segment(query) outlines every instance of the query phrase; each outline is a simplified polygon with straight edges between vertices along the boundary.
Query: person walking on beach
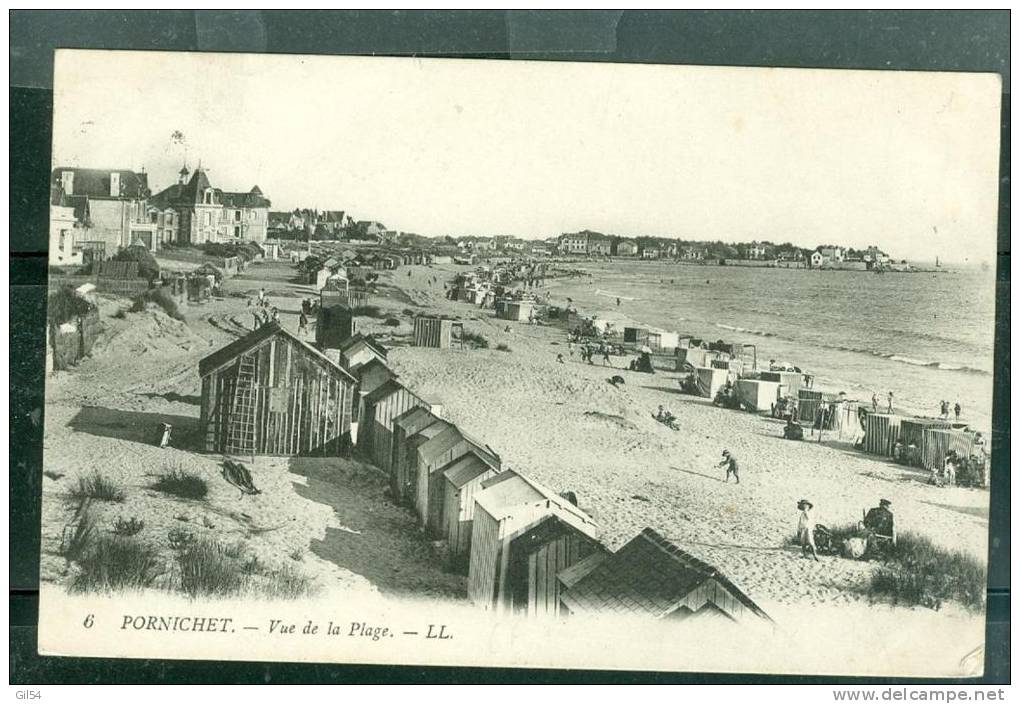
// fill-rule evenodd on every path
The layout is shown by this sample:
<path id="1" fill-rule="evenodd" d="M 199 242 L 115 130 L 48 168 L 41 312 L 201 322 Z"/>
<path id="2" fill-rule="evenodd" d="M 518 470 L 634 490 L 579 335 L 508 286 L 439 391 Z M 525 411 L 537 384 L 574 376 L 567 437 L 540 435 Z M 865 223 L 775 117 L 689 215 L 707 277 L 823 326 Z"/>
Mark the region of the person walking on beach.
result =
<path id="1" fill-rule="evenodd" d="M 568 349 L 569 355 L 572 359 L 573 358 L 575 349 L 574 343 L 571 339 L 568 342 Z"/>
<path id="2" fill-rule="evenodd" d="M 616 304 L 618 308 L 621 304 L 621 300 L 618 296 L 616 299 Z"/>
<path id="3" fill-rule="evenodd" d="M 805 499 L 798 501 L 797 507 L 800 511 L 798 526 L 798 536 L 802 551 L 802 558 L 806 558 L 810 554 L 815 561 L 819 561 L 814 538 L 815 521 L 811 513 L 813 508 L 813 504 Z"/>
<path id="4" fill-rule="evenodd" d="M 940 402 L 940 418 L 944 419 L 948 419 L 949 409 L 949 402 L 944 400 Z"/>
<path id="5" fill-rule="evenodd" d="M 958 401 L 954 406 L 954 412 L 956 421 L 959 421 L 961 416 L 962 408 L 961 404 Z"/>
<path id="6" fill-rule="evenodd" d="M 888 405 L 887 412 L 891 414 L 893 411 L 893 400 L 894 396 L 892 391 L 888 391 Z"/>
<path id="7" fill-rule="evenodd" d="M 873 393 L 872 398 L 872 402 L 873 412 L 876 413 L 878 412 L 879 403 L 877 393 Z"/>
<path id="8" fill-rule="evenodd" d="M 738 485 L 740 483 L 739 474 L 739 468 L 737 460 L 729 450 L 723 450 L 722 455 L 723 459 L 718 466 L 719 468 L 726 467 L 726 472 L 725 481 L 727 484 L 731 473 L 734 477 Z"/>
<path id="9" fill-rule="evenodd" d="M 610 355 L 609 347 L 604 342 L 601 346 L 601 351 L 602 355 L 603 365 L 613 366 L 611 362 Z"/>
<path id="10" fill-rule="evenodd" d="M 265 298 L 265 290 L 264 288 L 265 287 L 261 288 L 258 295 L 260 304 L 262 303 Z"/>

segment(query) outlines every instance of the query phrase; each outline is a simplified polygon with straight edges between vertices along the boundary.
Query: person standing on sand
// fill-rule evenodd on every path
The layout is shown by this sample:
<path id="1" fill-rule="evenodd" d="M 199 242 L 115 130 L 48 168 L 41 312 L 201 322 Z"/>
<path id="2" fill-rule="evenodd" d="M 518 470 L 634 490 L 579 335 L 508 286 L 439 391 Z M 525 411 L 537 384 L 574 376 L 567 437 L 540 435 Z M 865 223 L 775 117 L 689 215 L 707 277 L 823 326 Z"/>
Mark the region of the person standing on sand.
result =
<path id="1" fill-rule="evenodd" d="M 613 366 L 611 362 L 610 355 L 609 347 L 604 342 L 601 346 L 601 350 L 603 363 L 604 366 L 607 365 L 611 367 Z"/>
<path id="2" fill-rule="evenodd" d="M 872 398 L 872 404 L 873 412 L 876 413 L 878 412 L 879 401 L 878 400 L 877 393 L 873 393 Z"/>
<path id="3" fill-rule="evenodd" d="M 738 485 L 740 483 L 739 474 L 739 468 L 737 460 L 729 450 L 723 450 L 722 455 L 723 459 L 718 466 L 719 468 L 726 467 L 726 476 L 724 480 L 727 484 L 731 473 L 734 477 Z"/>
<path id="4" fill-rule="evenodd" d="M 621 304 L 621 300 L 618 296 L 616 299 L 616 304 L 618 308 Z"/>
<path id="5" fill-rule="evenodd" d="M 954 406 L 954 410 L 955 416 L 956 421 L 959 421 L 962 412 L 962 408 L 961 403 L 957 402 Z"/>
<path id="6" fill-rule="evenodd" d="M 806 558 L 809 553 L 816 562 L 819 561 L 814 538 L 815 521 L 811 513 L 813 508 L 813 504 L 805 499 L 798 501 L 797 507 L 800 511 L 800 515 L 798 525 L 798 536 L 802 551 L 802 558 Z"/>
<path id="7" fill-rule="evenodd" d="M 893 400 L 894 396 L 892 391 L 889 391 L 887 400 L 888 404 L 887 411 L 889 414 L 893 413 Z"/>
<path id="8" fill-rule="evenodd" d="M 302 337 L 306 337 L 308 332 L 308 319 L 306 314 L 303 310 L 299 317 L 298 334 Z"/>
<path id="9" fill-rule="evenodd" d="M 262 303 L 265 298 L 265 290 L 264 288 L 265 287 L 261 288 L 258 295 L 260 304 Z"/>

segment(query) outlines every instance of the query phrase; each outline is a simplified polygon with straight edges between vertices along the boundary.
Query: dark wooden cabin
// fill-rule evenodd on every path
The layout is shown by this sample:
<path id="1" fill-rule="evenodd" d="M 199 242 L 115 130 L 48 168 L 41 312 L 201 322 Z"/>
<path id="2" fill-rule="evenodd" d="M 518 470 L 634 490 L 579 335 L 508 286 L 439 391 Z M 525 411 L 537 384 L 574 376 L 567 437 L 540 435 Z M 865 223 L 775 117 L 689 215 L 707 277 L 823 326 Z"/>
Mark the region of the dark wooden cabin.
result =
<path id="1" fill-rule="evenodd" d="M 338 455 L 349 441 L 355 378 L 316 349 L 275 323 L 269 323 L 202 359 L 198 368 L 202 381 L 201 424 L 206 451 L 234 455 Z"/>

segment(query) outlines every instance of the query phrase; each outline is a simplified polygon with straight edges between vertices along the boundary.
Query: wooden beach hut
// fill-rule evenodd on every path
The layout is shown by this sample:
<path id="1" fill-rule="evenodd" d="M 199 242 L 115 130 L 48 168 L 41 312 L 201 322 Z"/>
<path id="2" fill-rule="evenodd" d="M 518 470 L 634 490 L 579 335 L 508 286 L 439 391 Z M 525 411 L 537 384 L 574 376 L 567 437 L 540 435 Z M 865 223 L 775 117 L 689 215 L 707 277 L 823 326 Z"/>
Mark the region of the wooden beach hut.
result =
<path id="1" fill-rule="evenodd" d="M 676 365 L 676 371 L 683 371 L 687 368 L 694 367 L 704 367 L 711 366 L 708 361 L 707 355 L 707 351 L 699 347 L 694 347 L 690 348 L 678 348 L 675 353 Z"/>
<path id="2" fill-rule="evenodd" d="M 809 423 L 814 423 L 819 408 L 822 402 L 822 392 L 811 389 L 802 389 L 798 390 L 798 421 Z"/>
<path id="3" fill-rule="evenodd" d="M 635 345 L 642 344 L 648 332 L 647 329 L 635 327 L 624 327 L 623 334 L 624 343 L 634 344 Z"/>
<path id="4" fill-rule="evenodd" d="M 439 471 L 445 483 L 443 495 L 444 499 L 443 518 L 445 522 L 445 534 L 451 555 L 456 562 L 469 555 L 475 504 L 475 495 L 481 488 L 482 483 L 499 472 L 499 468 L 494 466 L 483 455 L 472 450 L 442 467 Z"/>
<path id="5" fill-rule="evenodd" d="M 393 429 L 392 454 L 390 477 L 390 486 L 394 497 L 401 501 L 406 500 L 412 504 L 417 491 L 416 477 L 407 458 L 408 440 L 425 428 L 436 423 L 442 423 L 444 428 L 447 424 L 425 407 L 418 406 L 404 412 L 394 420 Z"/>
<path id="6" fill-rule="evenodd" d="M 353 421 L 359 422 L 363 415 L 363 399 L 373 391 L 387 381 L 398 378 L 398 375 L 377 357 L 373 357 L 368 362 L 354 366 L 349 371 L 357 380 L 355 388 L 356 393 L 353 405 Z"/>
<path id="7" fill-rule="evenodd" d="M 425 317 L 415 317 L 414 322 L 414 330 L 413 337 L 415 346 L 448 349 L 457 344 L 463 347 L 463 323 L 448 319 Z"/>
<path id="8" fill-rule="evenodd" d="M 908 449 L 908 461 L 917 466 L 923 466 L 923 455 L 922 448 L 924 447 L 925 431 L 929 429 L 948 429 L 952 427 L 950 421 L 941 419 L 920 417 L 902 418 L 900 422 L 900 434 L 899 439 L 903 446 Z"/>
<path id="9" fill-rule="evenodd" d="M 716 395 L 725 385 L 729 375 L 728 369 L 718 369 L 711 367 L 695 367 L 694 372 L 697 376 L 698 387 L 700 396 L 714 399 Z"/>
<path id="10" fill-rule="evenodd" d="M 437 537 L 442 535 L 445 525 L 443 520 L 444 494 L 445 487 L 440 470 L 451 462 L 470 452 L 476 453 L 495 468 L 499 470 L 501 461 L 499 456 L 488 446 L 470 436 L 455 426 L 451 425 L 417 448 L 416 475 L 417 490 L 415 504 L 421 524 L 427 532 Z"/>
<path id="11" fill-rule="evenodd" d="M 899 439 L 901 418 L 896 414 L 871 413 L 866 417 L 863 448 L 867 453 L 888 457 L 892 456 L 895 443 Z"/>
<path id="12" fill-rule="evenodd" d="M 534 316 L 535 305 L 533 301 L 526 301 L 509 299 L 504 301 L 504 305 L 497 309 L 497 317 L 508 320 L 526 322 Z"/>
<path id="13" fill-rule="evenodd" d="M 362 415 L 359 423 L 357 443 L 360 450 L 371 458 L 378 467 L 388 472 L 392 458 L 393 423 L 396 418 L 413 407 L 420 406 L 431 409 L 431 404 L 409 390 L 395 379 L 390 379 L 375 389 L 363 398 Z"/>
<path id="14" fill-rule="evenodd" d="M 236 455 L 339 455 L 349 437 L 355 380 L 350 374 L 313 347 L 275 323 L 267 323 L 246 336 L 231 343 L 201 360 L 198 367 L 202 382 L 200 421 L 206 451 Z"/>
<path id="15" fill-rule="evenodd" d="M 770 411 L 779 398 L 780 383 L 753 379 L 738 379 L 735 383 L 735 392 L 743 407 L 747 410 L 754 412 Z"/>
<path id="16" fill-rule="evenodd" d="M 403 478 L 402 489 L 406 504 L 417 512 L 418 478 L 418 471 L 419 461 L 418 448 L 452 426 L 452 424 L 438 417 L 438 414 L 432 413 L 438 420 L 428 424 L 424 424 L 412 434 L 409 434 L 403 442 L 403 456 L 402 463 L 397 469 L 398 475 Z"/>
<path id="17" fill-rule="evenodd" d="M 559 608 L 559 587 L 556 574 L 602 548 L 597 539 L 597 525 L 589 516 L 568 501 L 513 470 L 506 470 L 482 482 L 481 490 L 476 494 L 469 563 L 468 594 L 472 602 L 484 609 L 504 613 L 525 613 L 530 616 L 557 615 Z"/>
<path id="18" fill-rule="evenodd" d="M 575 616 L 595 616 L 601 614 L 687 621 L 747 624 L 771 623 L 771 619 L 750 597 L 717 569 L 695 557 L 650 528 L 645 529 L 613 554 L 595 553 L 582 562 L 559 572 L 561 612 Z"/>
<path id="19" fill-rule="evenodd" d="M 320 308 L 315 327 L 315 334 L 316 344 L 323 349 L 341 349 L 344 342 L 356 334 L 356 322 L 352 310 L 343 305 L 332 305 L 332 306 Z"/>
<path id="20" fill-rule="evenodd" d="M 926 428 L 923 434 L 923 443 L 921 447 L 921 461 L 924 468 L 930 470 L 934 468 L 941 469 L 947 453 L 954 450 L 960 458 L 968 458 L 974 454 L 974 434 L 960 430 L 955 430 L 943 428 Z"/>
<path id="21" fill-rule="evenodd" d="M 366 363 L 373 358 L 377 358 L 386 363 L 387 349 L 371 336 L 356 332 L 352 336 L 341 342 L 338 349 L 340 362 L 345 368 L 349 370 L 358 365 Z"/>
<path id="22" fill-rule="evenodd" d="M 780 394 L 794 396 L 798 394 L 803 384 L 803 375 L 798 372 L 772 371 L 762 371 L 759 377 L 763 380 L 777 382 L 781 384 Z"/>
<path id="23" fill-rule="evenodd" d="M 655 351 L 667 351 L 672 352 L 679 347 L 679 333 L 655 330 L 647 332 L 645 336 L 645 344 Z"/>

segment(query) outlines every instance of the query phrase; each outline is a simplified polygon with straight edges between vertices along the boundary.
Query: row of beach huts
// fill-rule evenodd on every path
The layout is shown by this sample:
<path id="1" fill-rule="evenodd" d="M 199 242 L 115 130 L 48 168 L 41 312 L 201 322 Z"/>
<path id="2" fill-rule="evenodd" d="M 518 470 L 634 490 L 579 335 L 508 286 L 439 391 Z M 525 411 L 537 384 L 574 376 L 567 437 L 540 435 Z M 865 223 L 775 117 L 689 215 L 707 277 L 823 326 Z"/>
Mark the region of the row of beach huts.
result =
<path id="1" fill-rule="evenodd" d="M 349 336 L 328 346 L 309 344 L 275 323 L 263 326 L 203 359 L 198 367 L 202 382 L 201 421 L 207 451 L 241 457 L 261 454 L 342 456 L 353 450 L 387 474 L 390 497 L 414 512 L 419 528 L 428 538 L 445 543 L 449 569 L 466 571 L 468 599 L 481 608 L 497 614 L 524 614 L 533 617 L 602 614 L 671 619 L 704 618 L 730 622 L 770 622 L 763 610 L 724 575 L 648 527 L 614 553 L 600 541 L 601 527 L 579 504 L 573 492 L 554 492 L 520 469 L 507 467 L 497 451 L 447 418 L 441 403 L 407 387 L 387 363 L 387 348 L 372 337 L 348 328 Z M 416 318 L 415 344 L 442 348 L 452 321 L 424 317 Z"/>

